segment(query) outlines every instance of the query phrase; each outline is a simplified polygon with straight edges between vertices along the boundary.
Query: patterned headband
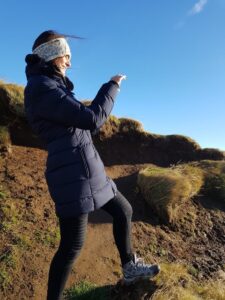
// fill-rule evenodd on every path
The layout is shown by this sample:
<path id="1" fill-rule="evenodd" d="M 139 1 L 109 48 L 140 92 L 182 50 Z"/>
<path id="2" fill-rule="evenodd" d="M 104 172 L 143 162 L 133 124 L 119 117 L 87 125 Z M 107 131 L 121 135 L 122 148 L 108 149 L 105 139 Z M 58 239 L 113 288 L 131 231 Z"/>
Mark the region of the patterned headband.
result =
<path id="1" fill-rule="evenodd" d="M 69 46 L 65 38 L 57 38 L 42 44 L 33 50 L 33 54 L 36 54 L 47 62 L 54 59 L 58 57 L 63 57 L 61 56 L 69 55 L 71 58 L 71 54 Z"/>

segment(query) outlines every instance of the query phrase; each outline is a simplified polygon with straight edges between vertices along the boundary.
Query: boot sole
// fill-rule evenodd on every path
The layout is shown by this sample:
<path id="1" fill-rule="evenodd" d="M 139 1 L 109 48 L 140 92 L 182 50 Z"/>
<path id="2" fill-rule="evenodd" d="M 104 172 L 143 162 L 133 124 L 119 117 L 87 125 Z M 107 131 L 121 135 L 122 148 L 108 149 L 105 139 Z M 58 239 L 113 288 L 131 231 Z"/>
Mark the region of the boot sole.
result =
<path id="1" fill-rule="evenodd" d="M 142 281 L 144 281 L 154 278 L 159 272 L 157 274 L 149 276 L 143 276 L 137 277 L 133 279 L 129 280 L 123 278 L 121 281 L 121 284 L 124 285 L 128 286 L 136 283 Z"/>

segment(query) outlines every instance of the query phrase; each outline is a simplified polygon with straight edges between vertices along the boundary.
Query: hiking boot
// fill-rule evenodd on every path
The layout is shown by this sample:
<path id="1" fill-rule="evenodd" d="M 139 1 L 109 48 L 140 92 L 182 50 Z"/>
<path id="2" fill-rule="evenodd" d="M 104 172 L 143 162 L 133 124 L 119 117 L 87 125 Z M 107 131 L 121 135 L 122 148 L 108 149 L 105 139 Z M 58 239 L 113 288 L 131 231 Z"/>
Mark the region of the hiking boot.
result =
<path id="1" fill-rule="evenodd" d="M 147 279 L 152 278 L 158 274 L 160 270 L 160 266 L 155 264 L 154 265 L 146 264 L 145 264 L 141 258 L 137 258 L 136 254 L 134 254 L 134 259 L 127 263 L 123 266 L 123 271 L 124 279 L 123 277 L 124 283 L 126 283 L 127 284 L 135 282 L 140 279 Z"/>

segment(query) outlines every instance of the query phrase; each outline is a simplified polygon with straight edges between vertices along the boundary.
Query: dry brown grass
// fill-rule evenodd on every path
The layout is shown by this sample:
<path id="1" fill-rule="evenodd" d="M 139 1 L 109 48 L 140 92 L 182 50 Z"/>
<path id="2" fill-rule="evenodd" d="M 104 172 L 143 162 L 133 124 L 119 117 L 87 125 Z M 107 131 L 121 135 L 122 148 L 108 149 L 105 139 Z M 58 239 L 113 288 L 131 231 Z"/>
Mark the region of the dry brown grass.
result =
<path id="1" fill-rule="evenodd" d="M 213 198 L 214 199 L 225 202 L 225 161 L 221 161 L 203 160 L 204 161 L 196 162 L 192 163 L 193 166 L 197 166 L 203 170 L 204 176 L 204 180 L 203 193 Z"/>
<path id="2" fill-rule="evenodd" d="M 167 135 L 166 137 L 167 143 L 170 143 L 175 146 L 182 149 L 185 149 L 185 151 L 195 151 L 200 149 L 201 148 L 199 144 L 194 140 L 191 138 L 190 137 L 176 134 L 172 135 Z"/>
<path id="3" fill-rule="evenodd" d="M 123 133 L 127 133 L 140 132 L 144 131 L 142 124 L 136 120 L 129 118 L 118 118 L 115 116 L 114 115 L 110 115 L 106 122 L 101 130 L 101 132 L 105 132 L 109 134 L 111 137 L 111 135 L 119 132 Z M 89 106 L 90 105 L 92 101 L 90 100 L 83 100 L 82 102 L 85 106 Z"/>
<path id="4" fill-rule="evenodd" d="M 158 287 L 156 291 L 150 299 L 153 300 L 225 300 L 225 284 L 224 280 L 218 279 L 216 278 L 213 280 L 202 282 L 197 282 L 193 279 L 186 266 L 176 263 L 171 264 L 162 264 L 161 267 L 162 269 L 160 273 L 154 281 L 155 281 Z"/>
<path id="5" fill-rule="evenodd" d="M 182 165 L 169 168 L 163 168 L 155 166 L 151 166 L 147 168 L 140 171 L 138 177 L 138 184 L 143 195 L 148 204 L 155 209 L 155 210 L 162 219 L 162 220 L 166 222 L 173 223 L 179 219 L 184 216 L 182 209 L 182 207 L 188 200 L 199 192 L 203 183 L 203 173 L 201 169 L 187 164 Z"/>
<path id="6" fill-rule="evenodd" d="M 113 115 L 110 115 L 108 119 L 101 129 L 100 130 L 100 139 L 109 138 L 116 134 L 134 134 L 136 131 L 136 133 L 143 132 L 143 129 L 142 124 L 135 120 L 126 118 L 118 118 Z"/>
<path id="7" fill-rule="evenodd" d="M 7 83 L 3 82 L 5 81 L 0 81 L 0 113 L 3 114 L 10 112 L 15 115 L 22 118 L 25 116 L 24 111 L 24 87 L 19 85 Z"/>
<path id="8" fill-rule="evenodd" d="M 138 132 L 142 132 L 144 131 L 143 127 L 141 123 L 133 119 L 127 118 L 119 118 L 119 124 L 120 132 L 126 133 L 130 133 L 135 131 Z"/>
<path id="9" fill-rule="evenodd" d="M 212 148 L 204 148 L 203 150 L 202 148 L 199 154 L 199 159 L 201 160 L 205 159 L 212 160 L 224 160 L 225 158 L 224 152 L 218 149 Z"/>
<path id="10" fill-rule="evenodd" d="M 6 146 L 10 144 L 11 143 L 9 130 L 7 126 L 0 126 L 0 145 L 2 146 Z"/>
<path id="11" fill-rule="evenodd" d="M 1 126 L 0 124 L 0 153 L 2 153 L 6 152 L 10 153 L 12 152 L 11 141 L 10 131 L 8 127 L 9 126 Z"/>
<path id="12" fill-rule="evenodd" d="M 0 185 L 0 232 L 2 241 L 4 241 L 0 248 L 0 261 L 1 265 L 0 272 L 0 290 L 6 290 L 12 283 L 12 274 L 18 271 L 19 260 L 18 259 L 18 250 L 14 242 L 8 243 L 5 235 L 13 236 L 14 229 L 18 224 L 18 211 L 16 205 L 11 201 L 9 192 Z"/>

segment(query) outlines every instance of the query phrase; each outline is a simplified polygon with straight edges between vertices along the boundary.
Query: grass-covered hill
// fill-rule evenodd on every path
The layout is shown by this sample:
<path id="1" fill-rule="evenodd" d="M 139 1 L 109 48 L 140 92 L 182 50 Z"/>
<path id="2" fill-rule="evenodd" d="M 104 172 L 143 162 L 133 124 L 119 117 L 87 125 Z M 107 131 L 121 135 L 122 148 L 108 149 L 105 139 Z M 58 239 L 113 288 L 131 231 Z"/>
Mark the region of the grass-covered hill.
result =
<path id="1" fill-rule="evenodd" d="M 164 300 L 225 300 L 225 164 L 223 152 L 216 149 L 201 149 L 199 145 L 190 138 L 177 135 L 164 136 L 145 132 L 138 121 L 111 116 L 99 133 L 94 138 L 95 144 L 104 160 L 107 174 L 114 179 L 121 192 L 128 198 L 134 210 L 132 231 L 134 250 L 149 263 L 159 262 L 163 270 L 154 280 L 138 283 L 127 287 L 121 284 L 120 279 L 122 275 L 118 255 L 112 235 L 112 219 L 103 212 L 99 211 L 90 214 L 87 236 L 84 248 L 74 267 L 68 282 L 64 299 L 119 300 L 137 300 L 141 299 Z M 0 299 L 8 300 L 21 299 L 45 299 L 48 270 L 51 259 L 57 248 L 60 236 L 57 220 L 44 177 L 46 154 L 45 147 L 31 131 L 25 119 L 23 108 L 23 87 L 0 82 L 0 254 Z"/>
<path id="2" fill-rule="evenodd" d="M 148 163 L 153 163 L 162 166 L 168 166 L 175 163 L 208 159 L 219 160 L 224 159 L 224 153 L 217 149 L 202 149 L 197 142 L 189 137 L 175 134 L 173 135 L 160 135 L 147 132 L 143 129 L 141 123 L 135 120 L 124 118 L 117 118 L 112 115 L 94 139 L 100 153 L 106 165 L 121 164 Z M 44 146 L 31 131 L 26 121 L 23 106 L 23 87 L 12 84 L 7 84 L 0 81 L 0 112 L 1 116 L 0 127 L 0 138 L 1 144 L 5 144 L 6 148 L 11 144 L 44 148 Z"/>

